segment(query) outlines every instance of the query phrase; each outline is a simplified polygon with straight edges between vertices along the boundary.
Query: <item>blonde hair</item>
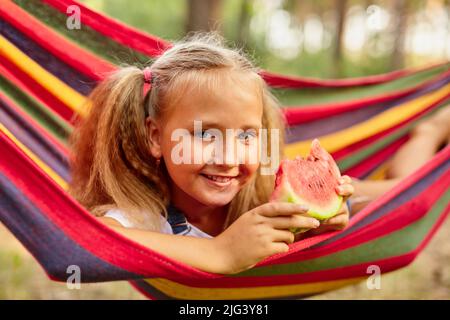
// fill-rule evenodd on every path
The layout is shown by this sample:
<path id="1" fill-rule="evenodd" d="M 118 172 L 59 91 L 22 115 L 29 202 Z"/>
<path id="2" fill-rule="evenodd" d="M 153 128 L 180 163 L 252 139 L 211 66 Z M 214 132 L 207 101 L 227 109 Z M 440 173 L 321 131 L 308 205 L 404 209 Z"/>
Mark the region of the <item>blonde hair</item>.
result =
<path id="1" fill-rule="evenodd" d="M 241 51 L 226 48 L 223 38 L 217 33 L 195 33 L 176 43 L 155 60 L 150 67 L 152 74 L 152 88 L 145 98 L 142 93 L 144 82 L 143 71 L 137 67 L 129 66 L 121 68 L 102 81 L 91 93 L 88 100 L 90 109 L 88 116 L 79 124 L 71 137 L 72 155 L 71 163 L 72 179 L 69 191 L 77 200 L 95 215 L 101 216 L 110 208 L 120 208 L 137 228 L 153 230 L 161 230 L 161 214 L 167 217 L 166 207 L 170 200 L 166 169 L 163 160 L 159 166 L 150 151 L 145 119 L 149 115 L 155 119 L 159 119 L 182 93 L 181 87 L 186 88 L 208 78 L 211 72 L 221 70 L 254 75 L 262 94 L 263 106 L 262 127 L 268 129 L 268 141 L 270 141 L 271 129 L 280 129 L 280 154 L 284 145 L 284 125 L 278 102 L 258 73 L 259 71 Z M 262 175 L 258 172 L 238 193 L 229 205 L 227 220 L 223 228 L 226 228 L 242 214 L 251 209 L 268 201 L 273 188 L 274 176 Z M 270 144 L 267 153 L 271 156 Z"/>

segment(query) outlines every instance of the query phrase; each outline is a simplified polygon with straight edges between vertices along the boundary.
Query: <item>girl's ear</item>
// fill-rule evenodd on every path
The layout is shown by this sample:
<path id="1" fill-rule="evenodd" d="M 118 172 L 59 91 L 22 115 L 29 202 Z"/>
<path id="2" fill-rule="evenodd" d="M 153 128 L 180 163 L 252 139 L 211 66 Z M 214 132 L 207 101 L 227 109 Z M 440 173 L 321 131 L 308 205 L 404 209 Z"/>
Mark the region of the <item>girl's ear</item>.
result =
<path id="1" fill-rule="evenodd" d="M 157 124 L 155 120 L 150 117 L 146 117 L 146 124 L 148 135 L 150 147 L 150 151 L 153 157 L 157 158 L 157 159 L 161 158 L 162 155 L 161 150 L 161 134 L 162 134 L 160 126 Z"/>

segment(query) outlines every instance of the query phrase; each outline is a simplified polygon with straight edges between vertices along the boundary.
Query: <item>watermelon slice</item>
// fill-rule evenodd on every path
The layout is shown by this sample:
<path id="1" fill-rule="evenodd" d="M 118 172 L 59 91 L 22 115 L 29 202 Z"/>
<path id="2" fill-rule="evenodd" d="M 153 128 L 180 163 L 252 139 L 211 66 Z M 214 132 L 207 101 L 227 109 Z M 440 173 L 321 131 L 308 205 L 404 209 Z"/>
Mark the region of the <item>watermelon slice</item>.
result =
<path id="1" fill-rule="evenodd" d="M 319 220 L 329 219 L 338 213 L 343 202 L 343 197 L 337 194 L 335 189 L 339 184 L 338 180 L 341 175 L 338 167 L 331 155 L 324 149 L 320 145 L 319 141 L 314 139 L 311 146 L 310 155 L 305 159 L 299 156 L 292 160 L 282 160 L 276 175 L 275 188 L 271 197 L 271 201 L 281 201 L 306 205 L 309 209 L 307 214 Z M 297 230 L 292 232 L 302 232 Z"/>

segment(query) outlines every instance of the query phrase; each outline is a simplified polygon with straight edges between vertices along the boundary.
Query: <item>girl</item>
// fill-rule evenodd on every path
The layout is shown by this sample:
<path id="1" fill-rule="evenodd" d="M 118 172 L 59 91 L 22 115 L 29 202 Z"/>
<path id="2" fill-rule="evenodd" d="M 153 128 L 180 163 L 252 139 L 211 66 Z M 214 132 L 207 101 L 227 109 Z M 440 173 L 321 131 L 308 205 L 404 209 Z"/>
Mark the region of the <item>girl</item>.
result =
<path id="1" fill-rule="evenodd" d="M 305 214 L 308 208 L 288 203 L 267 203 L 273 188 L 274 176 L 260 174 L 258 162 L 249 161 L 254 146 L 259 147 L 258 129 L 267 129 L 269 142 L 274 129 L 279 129 L 281 150 L 284 130 L 279 105 L 258 73 L 257 69 L 239 52 L 225 48 L 220 37 L 214 34 L 198 35 L 176 44 L 155 60 L 151 66 L 141 70 L 135 67 L 121 68 L 97 86 L 90 95 L 91 112 L 74 133 L 72 138 L 73 152 L 71 193 L 103 222 L 121 234 L 167 256 L 205 271 L 227 274 L 244 271 L 270 255 L 288 251 L 288 245 L 295 240 L 290 228 L 316 229 L 315 233 L 344 228 L 348 224 L 349 210 L 345 203 L 338 215 L 323 224 Z M 245 150 L 243 158 L 236 157 L 227 147 L 222 154 L 207 148 L 212 138 L 209 128 L 223 133 L 228 129 L 242 130 L 232 137 L 234 142 Z M 343 176 L 336 191 L 347 199 L 354 192 L 350 177 Z M 175 131 L 188 143 L 176 154 L 179 142 L 173 140 Z M 204 130 L 199 133 L 195 131 L 195 121 L 200 121 Z M 267 152 L 270 159 L 277 151 L 282 157 L 282 151 L 272 150 L 269 145 Z M 202 151 L 200 161 L 193 159 L 199 147 Z M 175 161 L 175 155 L 188 161 L 181 163 Z M 365 189 L 370 198 L 373 193 Z"/>

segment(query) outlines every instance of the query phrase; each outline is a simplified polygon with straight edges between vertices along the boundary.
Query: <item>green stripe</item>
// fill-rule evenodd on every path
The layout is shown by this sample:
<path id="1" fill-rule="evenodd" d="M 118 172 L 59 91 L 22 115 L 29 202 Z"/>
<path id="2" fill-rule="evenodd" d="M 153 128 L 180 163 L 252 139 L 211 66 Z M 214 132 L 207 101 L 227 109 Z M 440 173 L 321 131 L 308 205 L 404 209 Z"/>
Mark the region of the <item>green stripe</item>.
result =
<path id="1" fill-rule="evenodd" d="M 402 255 L 412 251 L 420 245 L 433 227 L 450 201 L 450 189 L 445 192 L 424 217 L 410 225 L 380 238 L 332 254 L 309 260 L 282 265 L 265 266 L 252 269 L 238 274 L 237 277 L 248 276 L 261 276 L 292 275 L 325 270 L 331 270 L 337 268 L 361 264 Z"/>
<path id="2" fill-rule="evenodd" d="M 377 140 L 365 147 L 353 153 L 346 156 L 338 161 L 338 165 L 341 171 L 347 170 L 352 167 L 362 162 L 366 159 L 377 153 L 403 136 L 408 134 L 412 128 L 422 121 L 431 116 L 436 112 L 449 104 L 449 99 L 442 103 L 434 110 L 431 113 L 421 117 L 411 122 L 404 127 L 399 128 L 381 140 Z"/>
<path id="3" fill-rule="evenodd" d="M 19 106 L 31 117 L 34 119 L 52 135 L 61 142 L 65 144 L 67 143 L 67 137 L 71 134 L 72 128 L 49 109 L 38 102 L 30 96 L 21 91 L 0 74 L 0 89 Z"/>
<path id="4" fill-rule="evenodd" d="M 148 62 L 150 58 L 141 53 L 120 44 L 99 33 L 93 29 L 83 24 L 79 30 L 69 30 L 66 26 L 67 16 L 59 11 L 48 5 L 37 0 L 14 0 L 15 3 L 42 22 L 58 33 L 74 42 L 79 46 L 98 55 L 99 56 L 115 64 L 127 64 L 140 65 Z"/>
<path id="5" fill-rule="evenodd" d="M 377 85 L 345 88 L 308 88 L 292 90 L 293 89 L 275 89 L 274 93 L 284 106 L 296 106 L 313 105 L 326 103 L 341 102 L 365 98 L 381 94 L 385 94 L 399 90 L 411 88 L 419 84 L 431 79 L 435 76 L 449 69 L 450 63 L 446 65 L 417 73 L 391 81 Z"/>
<path id="6" fill-rule="evenodd" d="M 37 0 L 13 0 L 21 7 L 59 33 L 73 42 L 82 47 L 117 65 L 124 64 L 142 65 L 149 62 L 149 57 L 119 43 L 99 33 L 86 25 L 82 25 L 80 30 L 69 30 L 66 26 L 66 15 L 55 9 Z M 276 89 L 274 89 L 274 93 L 285 106 L 298 106 L 325 103 L 346 101 L 394 91 L 409 88 L 430 79 L 434 76 L 448 69 L 450 64 L 448 65 L 421 72 L 379 85 L 344 88 Z"/>

